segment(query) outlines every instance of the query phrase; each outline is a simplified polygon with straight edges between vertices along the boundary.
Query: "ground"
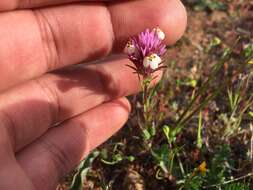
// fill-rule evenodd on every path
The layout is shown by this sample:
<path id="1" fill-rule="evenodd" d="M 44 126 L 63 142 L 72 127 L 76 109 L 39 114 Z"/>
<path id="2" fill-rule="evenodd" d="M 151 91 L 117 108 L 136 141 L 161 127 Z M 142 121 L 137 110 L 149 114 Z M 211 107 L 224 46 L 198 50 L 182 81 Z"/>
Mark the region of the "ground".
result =
<path id="1" fill-rule="evenodd" d="M 184 189 L 188 190 L 209 189 L 244 190 L 253 189 L 253 106 L 252 84 L 253 44 L 253 2 L 249 0 L 224 0 L 220 1 L 208 0 L 184 0 L 188 13 L 188 28 L 183 38 L 175 45 L 168 48 L 166 62 L 168 67 L 165 71 L 164 78 L 158 85 L 155 92 L 152 96 L 152 116 L 156 129 L 143 136 L 138 124 L 142 111 L 141 96 L 128 97 L 132 103 L 133 110 L 129 120 L 122 130 L 101 146 L 80 165 L 81 169 L 75 171 L 58 186 L 58 190 L 63 189 L 68 189 L 74 175 L 76 176 L 72 189 L 81 189 L 80 183 L 83 189 L 106 190 L 141 190 L 145 189 L 150 190 Z M 80 175 L 82 172 L 82 182 L 77 180 Z M 146 148 L 145 143 L 152 144 L 150 148 Z"/>

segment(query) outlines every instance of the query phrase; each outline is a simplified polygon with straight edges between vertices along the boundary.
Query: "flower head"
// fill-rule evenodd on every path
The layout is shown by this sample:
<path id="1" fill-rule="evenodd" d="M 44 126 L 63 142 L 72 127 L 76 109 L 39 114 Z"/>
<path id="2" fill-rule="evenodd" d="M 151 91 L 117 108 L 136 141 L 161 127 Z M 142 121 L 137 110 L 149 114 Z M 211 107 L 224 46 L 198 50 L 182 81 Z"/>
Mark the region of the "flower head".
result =
<path id="1" fill-rule="evenodd" d="M 198 167 L 198 171 L 202 174 L 204 174 L 202 175 L 206 174 L 207 170 L 207 163 L 205 161 L 201 163 Z"/>
<path id="2" fill-rule="evenodd" d="M 147 76 L 159 69 L 162 62 L 162 57 L 165 53 L 166 51 L 166 47 L 164 43 L 163 42 L 164 37 L 165 39 L 165 35 L 160 28 L 156 28 L 152 30 L 148 29 L 141 33 L 137 36 L 130 38 L 125 48 L 125 52 L 128 56 L 129 59 L 135 64 L 136 70 L 137 73 L 144 76 Z"/>

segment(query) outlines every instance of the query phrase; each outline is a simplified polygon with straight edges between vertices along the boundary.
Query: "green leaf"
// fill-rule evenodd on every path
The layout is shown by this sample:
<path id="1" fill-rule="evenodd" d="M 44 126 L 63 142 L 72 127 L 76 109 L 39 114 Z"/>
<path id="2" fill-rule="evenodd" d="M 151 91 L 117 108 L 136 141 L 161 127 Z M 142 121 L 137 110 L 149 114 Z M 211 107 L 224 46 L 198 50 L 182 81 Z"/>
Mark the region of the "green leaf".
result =
<path id="1" fill-rule="evenodd" d="M 252 56 L 253 56 L 253 43 L 251 44 L 250 44 L 246 47 L 245 47 L 243 51 L 244 57 L 249 58 Z"/>
<path id="2" fill-rule="evenodd" d="M 202 132 L 202 113 L 200 110 L 199 117 L 198 127 L 197 142 L 197 146 L 200 150 L 201 149 L 203 145 L 202 134 L 201 136 Z"/>
<path id="3" fill-rule="evenodd" d="M 144 129 L 143 132 L 143 136 L 145 140 L 149 140 L 152 136 L 150 133 L 148 129 Z"/>
<path id="4" fill-rule="evenodd" d="M 135 157 L 133 156 L 127 156 L 126 159 L 131 162 L 133 162 L 135 159 Z"/>
<path id="5" fill-rule="evenodd" d="M 229 184 L 225 186 L 224 185 L 224 190 L 250 190 L 249 184 L 237 183 L 232 183 L 234 184 Z"/>
<path id="6" fill-rule="evenodd" d="M 189 175 L 185 181 L 185 183 L 183 187 L 185 187 L 182 189 L 189 190 L 202 190 L 202 187 L 201 189 L 203 182 L 204 184 L 204 180 L 201 176 L 197 175 L 193 176 Z"/>
<path id="7" fill-rule="evenodd" d="M 221 39 L 217 37 L 214 37 L 211 42 L 210 46 L 213 47 L 219 46 L 221 43 Z"/>
<path id="8" fill-rule="evenodd" d="M 209 171 L 207 176 L 207 180 L 209 185 L 215 184 L 219 184 L 224 182 L 226 178 L 227 178 L 230 176 L 231 170 L 232 169 L 227 166 L 234 167 L 234 164 L 232 159 L 231 158 L 231 149 L 229 145 L 228 144 L 224 144 L 224 145 L 217 147 L 217 148 L 209 166 Z"/>
<path id="9" fill-rule="evenodd" d="M 87 174 L 90 169 L 93 162 L 97 157 L 100 154 L 99 151 L 94 151 L 85 159 L 81 162 L 78 168 L 78 171 L 74 177 L 71 185 L 70 190 L 83 190 L 83 180 Z"/>
<path id="10" fill-rule="evenodd" d="M 110 165 L 114 165 L 122 161 L 124 158 L 122 154 L 118 153 L 119 154 L 114 154 L 112 157 L 112 161 L 104 160 L 106 159 L 101 159 L 101 163 L 102 162 L 105 164 Z"/>
<path id="11" fill-rule="evenodd" d="M 163 132 L 166 137 L 167 140 L 169 144 L 174 143 L 176 140 L 177 135 L 181 132 L 182 128 L 183 127 L 177 126 L 179 127 L 172 128 L 167 125 L 164 125 L 163 128 Z"/>
<path id="12" fill-rule="evenodd" d="M 155 126 L 151 126 L 150 128 L 149 126 L 149 132 L 152 137 L 156 135 L 156 130 Z"/>
<path id="13" fill-rule="evenodd" d="M 170 127 L 166 125 L 163 126 L 163 131 L 167 139 L 168 142 L 170 138 Z"/>

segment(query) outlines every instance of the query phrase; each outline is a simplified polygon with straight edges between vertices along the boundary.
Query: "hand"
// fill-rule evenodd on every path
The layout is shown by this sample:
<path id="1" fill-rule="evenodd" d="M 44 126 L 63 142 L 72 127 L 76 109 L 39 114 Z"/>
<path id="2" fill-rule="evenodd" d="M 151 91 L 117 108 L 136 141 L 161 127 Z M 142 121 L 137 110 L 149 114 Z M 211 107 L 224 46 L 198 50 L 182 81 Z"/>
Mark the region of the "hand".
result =
<path id="1" fill-rule="evenodd" d="M 54 189 L 59 179 L 73 169 L 88 152 L 103 142 L 120 128 L 127 119 L 130 109 L 129 103 L 124 97 L 139 91 L 138 78 L 126 65 L 129 61 L 123 58 L 117 58 L 97 64 L 72 65 L 85 61 L 97 60 L 110 54 L 120 52 L 125 44 L 128 37 L 138 33 L 147 28 L 158 26 L 166 32 L 167 43 L 171 44 L 180 38 L 186 27 L 186 15 L 185 10 L 179 0 L 147 0 L 116 2 L 106 1 L 102 2 L 92 1 L 79 3 L 72 0 L 0 0 L 0 7 L 0 60 L 0 166 L 0 190 L 39 190 Z"/>

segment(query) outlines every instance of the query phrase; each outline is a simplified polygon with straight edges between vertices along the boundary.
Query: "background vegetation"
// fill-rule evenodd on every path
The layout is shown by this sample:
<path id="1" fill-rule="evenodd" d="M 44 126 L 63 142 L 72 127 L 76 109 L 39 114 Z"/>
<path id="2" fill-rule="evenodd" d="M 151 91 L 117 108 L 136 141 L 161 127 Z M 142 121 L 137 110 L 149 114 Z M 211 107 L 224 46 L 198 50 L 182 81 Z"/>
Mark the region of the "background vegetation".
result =
<path id="1" fill-rule="evenodd" d="M 163 79 L 149 94 L 149 115 L 152 119 L 151 125 L 145 129 L 140 129 L 139 124 L 143 114 L 143 108 L 140 95 L 130 97 L 133 109 L 131 117 L 123 129 L 95 151 L 80 164 L 79 168 L 75 171 L 58 186 L 58 190 L 65 189 L 78 190 L 82 189 L 103 190 L 171 190 L 175 189 L 196 190 L 204 189 L 245 190 L 253 189 L 253 95 L 252 91 L 253 87 L 253 2 L 249 0 L 186 0 L 182 2 L 187 6 L 189 19 L 187 33 L 174 47 L 168 47 L 167 66 Z"/>

